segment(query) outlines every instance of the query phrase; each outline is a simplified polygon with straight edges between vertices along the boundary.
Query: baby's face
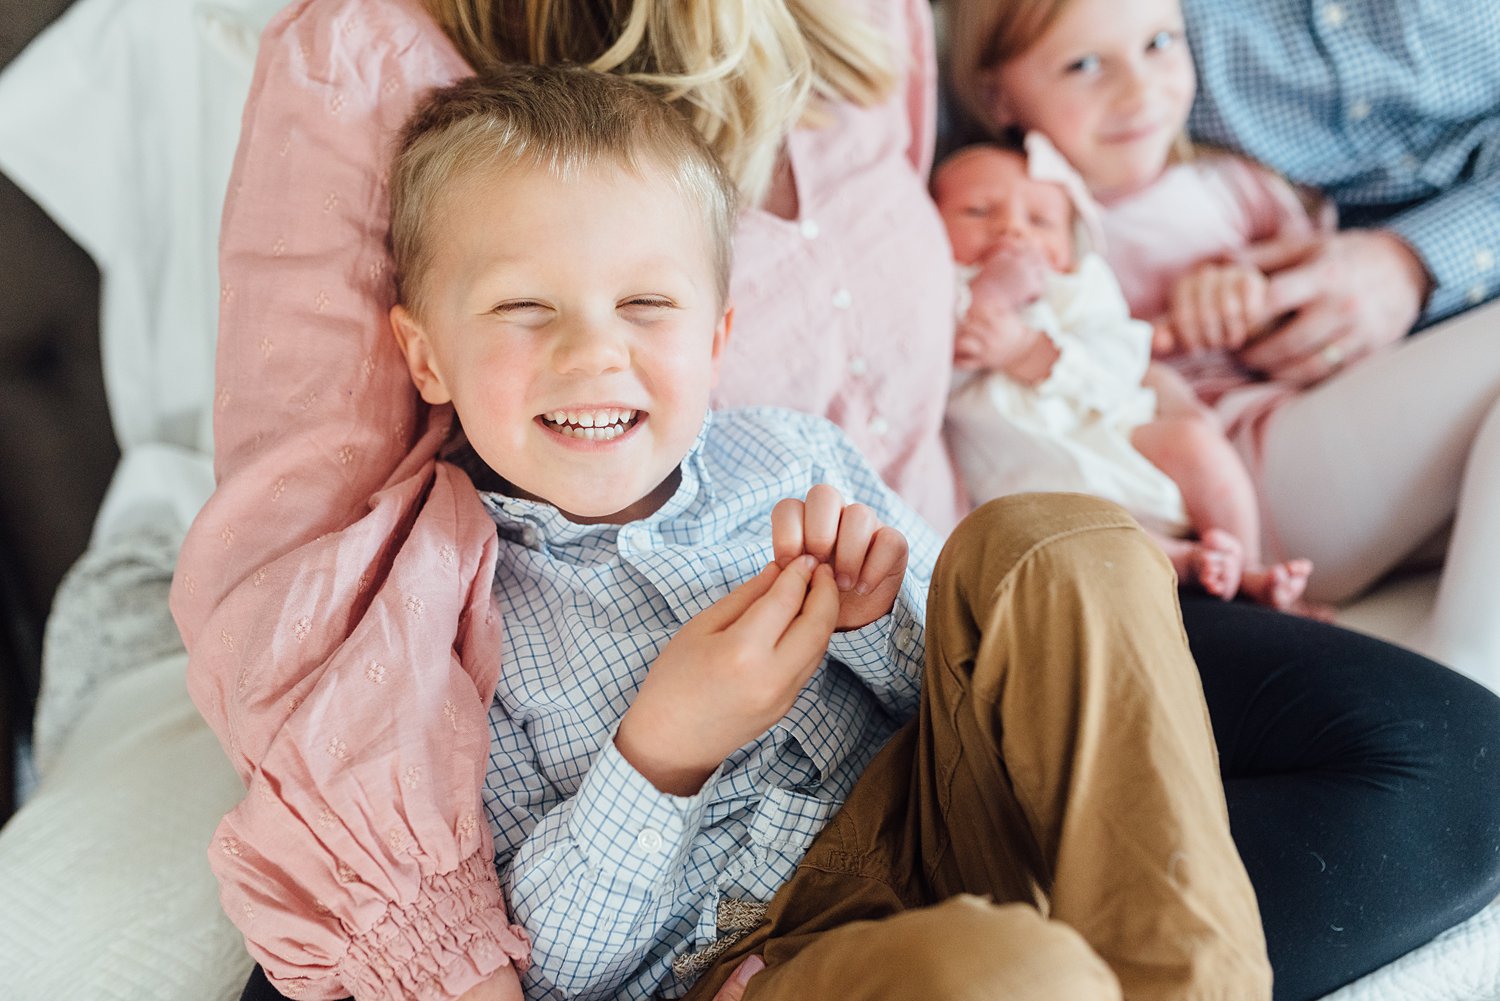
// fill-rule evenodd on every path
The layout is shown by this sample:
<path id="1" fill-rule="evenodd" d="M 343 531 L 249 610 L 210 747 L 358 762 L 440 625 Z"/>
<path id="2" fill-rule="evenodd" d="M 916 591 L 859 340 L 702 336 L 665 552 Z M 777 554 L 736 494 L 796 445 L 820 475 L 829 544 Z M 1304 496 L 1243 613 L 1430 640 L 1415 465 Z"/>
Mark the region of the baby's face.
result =
<path id="1" fill-rule="evenodd" d="M 1073 206 L 1063 186 L 1030 178 L 1022 154 L 991 148 L 978 148 L 958 153 L 940 167 L 934 183 L 934 197 L 948 232 L 956 262 L 970 266 L 986 259 L 1005 243 L 1033 248 L 1054 271 L 1069 271 L 1073 261 Z"/>
<path id="2" fill-rule="evenodd" d="M 432 232 L 434 259 L 425 279 L 424 315 L 417 319 L 398 307 L 392 315 L 415 381 L 428 403 L 452 402 L 476 453 L 521 496 L 550 502 L 573 520 L 623 523 L 653 513 L 676 489 L 678 466 L 701 428 L 729 327 L 729 316 L 719 296 L 705 215 L 658 170 L 638 175 L 622 167 L 601 163 L 563 181 L 544 171 L 517 168 L 463 179 L 441 202 Z"/>

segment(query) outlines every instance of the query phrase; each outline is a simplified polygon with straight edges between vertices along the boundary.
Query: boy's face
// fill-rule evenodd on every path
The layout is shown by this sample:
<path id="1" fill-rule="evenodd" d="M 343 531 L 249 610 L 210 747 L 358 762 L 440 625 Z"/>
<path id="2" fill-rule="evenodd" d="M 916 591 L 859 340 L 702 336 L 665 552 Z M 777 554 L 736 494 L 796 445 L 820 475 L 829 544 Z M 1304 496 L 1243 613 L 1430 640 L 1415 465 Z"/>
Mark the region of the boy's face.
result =
<path id="1" fill-rule="evenodd" d="M 1058 184 L 1031 179 L 1022 155 L 989 147 L 963 151 L 940 167 L 934 183 L 934 198 L 947 229 L 956 262 L 965 266 L 982 262 L 1006 243 L 1035 250 L 1053 271 L 1063 272 L 1071 269 L 1073 253 L 1072 241 L 1073 207 L 1067 192 Z"/>
<path id="2" fill-rule="evenodd" d="M 730 326 L 730 313 L 720 301 L 704 212 L 654 168 L 639 176 L 622 167 L 599 163 L 563 181 L 544 171 L 521 168 L 477 173 L 458 182 L 442 199 L 429 233 L 434 254 L 425 281 L 424 315 L 419 319 L 397 305 L 391 318 L 418 389 L 429 403 L 453 402 L 473 449 L 519 496 L 548 501 L 574 521 L 622 523 L 652 514 L 676 490 L 678 466 L 700 429 Z"/>

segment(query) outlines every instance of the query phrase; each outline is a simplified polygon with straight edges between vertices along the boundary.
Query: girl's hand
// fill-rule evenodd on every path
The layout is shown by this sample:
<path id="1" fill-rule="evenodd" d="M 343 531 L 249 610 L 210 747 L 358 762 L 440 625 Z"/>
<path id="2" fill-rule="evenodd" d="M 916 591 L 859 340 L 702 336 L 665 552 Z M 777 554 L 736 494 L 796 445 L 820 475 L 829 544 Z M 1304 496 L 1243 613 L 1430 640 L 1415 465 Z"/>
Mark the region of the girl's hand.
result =
<path id="1" fill-rule="evenodd" d="M 622 756 L 660 791 L 679 796 L 694 795 L 726 756 L 766 731 L 783 717 L 822 661 L 840 611 L 840 599 L 832 568 L 807 555 L 782 567 L 775 563 L 685 624 L 656 658 L 616 733 L 615 744 Z"/>
<path id="2" fill-rule="evenodd" d="M 1238 351 L 1265 327 L 1272 317 L 1268 310 L 1268 280 L 1258 268 L 1242 263 L 1206 262 L 1179 278 L 1172 290 L 1169 314 L 1176 350 L 1186 353 L 1219 350 Z"/>
<path id="3" fill-rule="evenodd" d="M 808 554 L 821 565 L 831 566 L 838 594 L 837 631 L 858 629 L 890 613 L 900 590 L 908 559 L 908 545 L 900 531 L 882 524 L 872 509 L 862 504 L 845 505 L 839 492 L 827 484 L 818 484 L 809 491 L 805 501 L 789 498 L 780 501 L 772 511 L 772 541 L 777 565 L 785 567 Z"/>

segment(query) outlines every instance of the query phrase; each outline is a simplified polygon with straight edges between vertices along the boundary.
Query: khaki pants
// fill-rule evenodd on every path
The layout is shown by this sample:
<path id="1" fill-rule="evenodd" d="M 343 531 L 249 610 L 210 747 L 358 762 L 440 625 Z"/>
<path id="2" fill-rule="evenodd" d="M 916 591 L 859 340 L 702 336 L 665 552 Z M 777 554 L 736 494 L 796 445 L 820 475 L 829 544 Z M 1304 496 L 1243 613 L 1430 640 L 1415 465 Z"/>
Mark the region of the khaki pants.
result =
<path id="1" fill-rule="evenodd" d="M 1270 998 L 1270 973 L 1254 894 L 1231 840 L 1213 737 L 1176 603 L 1174 575 L 1162 554 L 1118 507 L 1077 495 L 1020 495 L 987 504 L 956 529 L 937 563 L 928 610 L 926 672 L 919 714 L 876 757 L 791 879 L 773 899 L 766 921 L 718 961 L 688 997 L 708 1001 L 746 955 L 760 954 L 768 965 L 750 981 L 745 1001 L 863 1001 L 871 999 L 961 999 L 1062 1001 L 1187 999 L 1257 1001 Z"/>

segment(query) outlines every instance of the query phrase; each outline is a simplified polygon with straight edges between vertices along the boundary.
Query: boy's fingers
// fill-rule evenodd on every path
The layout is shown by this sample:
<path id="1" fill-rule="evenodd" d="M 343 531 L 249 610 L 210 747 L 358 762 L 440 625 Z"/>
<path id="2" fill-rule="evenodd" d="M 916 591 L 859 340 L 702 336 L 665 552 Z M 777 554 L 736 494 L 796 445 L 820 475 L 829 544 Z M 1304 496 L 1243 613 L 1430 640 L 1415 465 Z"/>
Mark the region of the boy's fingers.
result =
<path id="1" fill-rule="evenodd" d="M 883 581 L 892 576 L 904 575 L 908 559 L 909 547 L 905 536 L 899 531 L 889 526 L 882 525 L 874 534 L 864 560 L 864 566 L 856 584 L 856 591 L 861 594 L 867 594 L 875 590 Z"/>
<path id="2" fill-rule="evenodd" d="M 803 528 L 804 518 L 802 501 L 794 498 L 787 498 L 780 501 L 772 508 L 771 521 L 773 549 L 776 565 L 784 568 L 805 551 Z"/>
<path id="3" fill-rule="evenodd" d="M 832 556 L 839 531 L 839 524 L 843 506 L 843 499 L 837 490 L 826 484 L 818 484 L 809 489 L 804 507 L 803 530 L 803 540 L 805 551 L 821 561 L 826 561 Z"/>
<path id="4" fill-rule="evenodd" d="M 766 565 L 759 574 L 740 585 L 694 618 L 693 622 L 700 622 L 711 630 L 722 630 L 736 621 L 771 588 L 780 575 L 780 569 L 775 563 Z"/>
<path id="5" fill-rule="evenodd" d="M 776 644 L 776 656 L 787 663 L 800 665 L 805 676 L 801 679 L 803 683 L 821 661 L 837 623 L 839 607 L 839 595 L 832 570 L 827 564 L 819 564 L 815 569 L 798 615 L 791 622 Z"/>
<path id="6" fill-rule="evenodd" d="M 815 568 L 819 565 L 812 556 L 804 554 L 792 561 L 777 577 L 767 590 L 749 605 L 728 628 L 769 646 L 776 644 L 802 609 Z"/>
<path id="7" fill-rule="evenodd" d="M 850 590 L 857 582 L 866 559 L 872 537 L 881 524 L 872 509 L 862 504 L 853 504 L 844 508 L 841 516 L 832 564 L 835 574 L 835 582 L 841 592 Z"/>

